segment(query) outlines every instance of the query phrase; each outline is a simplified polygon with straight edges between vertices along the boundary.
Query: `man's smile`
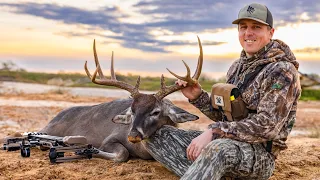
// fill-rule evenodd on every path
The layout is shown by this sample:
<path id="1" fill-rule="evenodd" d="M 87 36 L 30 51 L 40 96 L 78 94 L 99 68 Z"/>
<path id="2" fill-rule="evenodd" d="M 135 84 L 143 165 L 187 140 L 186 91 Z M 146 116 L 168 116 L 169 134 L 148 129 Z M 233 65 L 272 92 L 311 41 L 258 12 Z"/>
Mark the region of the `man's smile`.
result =
<path id="1" fill-rule="evenodd" d="M 257 40 L 251 40 L 247 39 L 246 41 L 245 39 L 245 42 L 250 43 L 252 43 L 256 41 Z"/>

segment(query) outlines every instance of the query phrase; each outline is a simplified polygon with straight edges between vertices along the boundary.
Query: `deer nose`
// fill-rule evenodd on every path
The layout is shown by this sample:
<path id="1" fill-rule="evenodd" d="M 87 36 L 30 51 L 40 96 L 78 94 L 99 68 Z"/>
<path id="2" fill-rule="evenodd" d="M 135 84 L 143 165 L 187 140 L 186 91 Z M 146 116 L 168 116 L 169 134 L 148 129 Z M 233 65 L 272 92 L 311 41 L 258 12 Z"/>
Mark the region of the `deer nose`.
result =
<path id="1" fill-rule="evenodd" d="M 141 142 L 143 138 L 142 137 L 142 136 L 139 132 L 135 131 L 134 132 L 130 132 L 128 136 L 128 140 L 129 142 L 136 143 Z"/>
<path id="2" fill-rule="evenodd" d="M 142 141 L 142 138 L 139 136 L 133 137 L 135 136 L 128 136 L 128 141 L 133 143 L 137 143 Z"/>

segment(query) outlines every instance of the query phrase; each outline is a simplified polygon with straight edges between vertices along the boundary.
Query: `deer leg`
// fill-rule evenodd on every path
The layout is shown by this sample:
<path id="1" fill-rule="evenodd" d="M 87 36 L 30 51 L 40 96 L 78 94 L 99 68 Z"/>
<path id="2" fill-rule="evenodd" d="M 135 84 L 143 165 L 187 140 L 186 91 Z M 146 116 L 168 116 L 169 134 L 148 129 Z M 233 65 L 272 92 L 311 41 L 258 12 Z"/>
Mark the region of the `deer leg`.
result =
<path id="1" fill-rule="evenodd" d="M 99 153 L 94 155 L 94 157 L 106 159 L 115 161 L 116 162 L 122 162 L 127 161 L 129 157 L 129 153 L 127 149 L 119 142 L 117 142 L 115 138 L 109 137 L 105 139 L 99 149 Z"/>

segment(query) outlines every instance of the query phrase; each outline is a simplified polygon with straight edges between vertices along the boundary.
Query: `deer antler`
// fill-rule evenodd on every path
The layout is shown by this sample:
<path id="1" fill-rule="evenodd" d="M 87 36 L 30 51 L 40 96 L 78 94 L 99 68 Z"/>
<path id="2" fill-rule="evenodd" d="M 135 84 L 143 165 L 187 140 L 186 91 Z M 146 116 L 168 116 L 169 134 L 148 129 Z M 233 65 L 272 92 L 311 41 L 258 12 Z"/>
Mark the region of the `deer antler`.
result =
<path id="1" fill-rule="evenodd" d="M 182 60 L 187 70 L 187 75 L 183 77 L 177 75 L 171 71 L 167 68 L 168 71 L 174 76 L 179 79 L 187 82 L 187 86 L 191 86 L 197 83 L 201 73 L 203 61 L 203 55 L 202 46 L 199 38 L 197 35 L 200 50 L 200 54 L 198 60 L 197 68 L 194 75 L 193 75 L 191 79 L 190 74 L 190 69 L 188 65 Z M 182 89 L 186 87 L 182 86 L 180 86 L 175 84 L 170 86 L 166 86 L 164 77 L 162 74 L 161 79 L 161 89 L 155 95 L 158 99 L 162 99 L 166 96 L 174 92 Z"/>
<path id="2" fill-rule="evenodd" d="M 116 78 L 116 76 L 114 70 L 113 53 L 112 51 L 111 64 L 111 70 L 110 68 L 111 73 L 111 77 L 112 78 L 108 79 L 104 76 L 102 71 L 100 65 L 96 51 L 95 45 L 95 41 L 94 39 L 93 46 L 94 58 L 96 66 L 96 69 L 92 77 L 87 67 L 87 60 L 85 63 L 84 67 L 87 75 L 91 80 L 93 83 L 101 85 L 112 86 L 118 87 L 118 88 L 126 90 L 131 93 L 131 96 L 134 97 L 138 95 L 139 94 L 140 76 L 138 77 L 137 82 L 135 86 L 133 86 L 125 82 L 119 81 Z M 99 78 L 101 79 L 96 79 L 97 73 L 99 74 Z"/>

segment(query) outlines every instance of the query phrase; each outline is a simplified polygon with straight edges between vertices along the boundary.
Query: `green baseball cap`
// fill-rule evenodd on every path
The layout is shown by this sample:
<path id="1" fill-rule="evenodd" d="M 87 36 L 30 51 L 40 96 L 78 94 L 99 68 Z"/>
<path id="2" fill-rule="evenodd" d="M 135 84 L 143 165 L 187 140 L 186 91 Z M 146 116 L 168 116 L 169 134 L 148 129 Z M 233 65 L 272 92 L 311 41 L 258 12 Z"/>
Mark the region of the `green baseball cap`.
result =
<path id="1" fill-rule="evenodd" d="M 249 19 L 254 20 L 259 22 L 271 26 L 269 27 L 273 27 L 273 18 L 271 13 L 265 5 L 260 4 L 256 3 L 252 3 L 247 5 L 240 10 L 238 15 L 238 19 L 235 20 L 231 23 L 234 24 L 239 24 L 240 21 L 244 19 Z"/>

